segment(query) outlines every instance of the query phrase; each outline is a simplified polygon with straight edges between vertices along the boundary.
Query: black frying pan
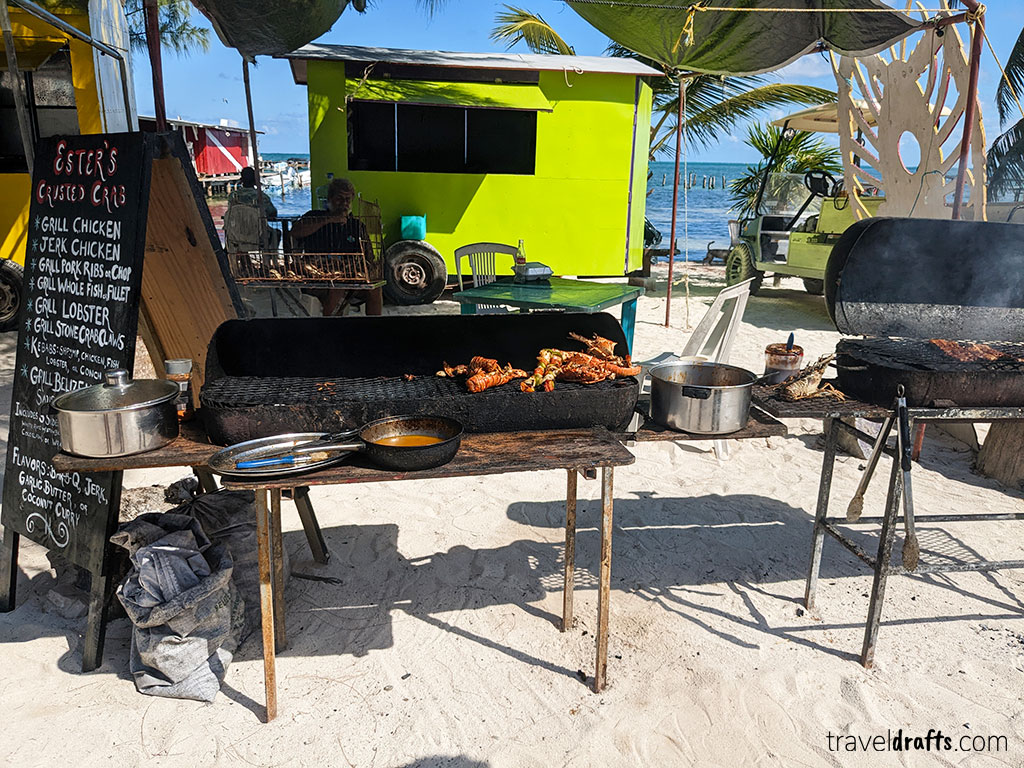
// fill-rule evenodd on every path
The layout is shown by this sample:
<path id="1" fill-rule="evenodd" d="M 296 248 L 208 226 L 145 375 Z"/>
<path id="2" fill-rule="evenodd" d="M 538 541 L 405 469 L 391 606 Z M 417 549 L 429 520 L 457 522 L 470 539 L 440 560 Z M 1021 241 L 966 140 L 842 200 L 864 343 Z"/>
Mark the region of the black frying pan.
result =
<path id="1" fill-rule="evenodd" d="M 463 427 L 458 421 L 444 417 L 416 416 L 394 416 L 370 422 L 357 430 L 326 435 L 318 440 L 291 448 L 284 454 L 239 462 L 236 468 L 249 469 L 295 463 L 301 457 L 325 458 L 328 454 L 347 451 L 364 453 L 371 463 L 383 469 L 409 471 L 432 468 L 445 464 L 454 457 L 460 446 Z M 386 441 L 417 436 L 436 438 L 438 442 L 422 445 L 388 445 Z"/>

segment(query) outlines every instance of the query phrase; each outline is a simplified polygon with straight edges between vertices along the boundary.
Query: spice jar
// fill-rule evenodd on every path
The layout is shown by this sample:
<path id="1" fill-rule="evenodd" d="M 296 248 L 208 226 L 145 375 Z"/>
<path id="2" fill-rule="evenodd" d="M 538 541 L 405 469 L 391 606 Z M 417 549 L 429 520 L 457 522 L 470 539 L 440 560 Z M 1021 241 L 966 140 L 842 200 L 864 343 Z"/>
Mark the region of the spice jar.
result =
<path id="1" fill-rule="evenodd" d="M 173 359 L 164 361 L 166 379 L 178 383 L 179 393 L 175 401 L 179 421 L 184 422 L 191 420 L 194 416 L 191 378 L 193 366 L 192 359 Z"/>
<path id="2" fill-rule="evenodd" d="M 797 373 L 801 368 L 803 356 L 803 349 L 799 346 L 794 345 L 788 349 L 786 343 L 775 343 L 767 346 L 765 350 L 765 375 L 774 374 L 768 383 L 775 384 L 784 381 Z"/>

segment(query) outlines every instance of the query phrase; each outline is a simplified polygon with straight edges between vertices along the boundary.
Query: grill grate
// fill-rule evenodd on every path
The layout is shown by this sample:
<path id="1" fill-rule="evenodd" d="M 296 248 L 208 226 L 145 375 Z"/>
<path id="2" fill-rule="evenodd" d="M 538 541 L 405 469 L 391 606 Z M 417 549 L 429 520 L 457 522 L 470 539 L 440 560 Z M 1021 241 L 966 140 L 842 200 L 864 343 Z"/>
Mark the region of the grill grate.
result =
<path id="1" fill-rule="evenodd" d="M 897 338 L 870 338 L 866 339 L 841 339 L 837 346 L 837 354 L 847 354 L 866 364 L 899 369 L 956 373 L 961 372 L 997 372 L 1024 373 L 1024 343 L 1008 342 L 984 342 L 990 347 L 1009 356 L 1008 358 L 994 360 L 960 361 L 948 355 L 928 340 Z"/>
<path id="2" fill-rule="evenodd" d="M 332 404 L 397 400 L 429 400 L 458 397 L 479 397 L 467 392 L 464 380 L 425 375 L 408 381 L 400 377 L 346 378 L 333 379 L 289 377 L 223 377 L 207 383 L 202 390 L 201 398 L 204 406 L 215 408 L 237 408 L 281 405 Z M 556 391 L 594 391 L 636 386 L 636 379 L 626 378 L 592 384 L 584 384 L 573 382 L 557 382 Z M 486 391 L 492 393 L 513 393 L 523 397 L 532 397 L 520 392 L 519 379 Z M 538 398 L 546 393 L 537 393 Z"/>

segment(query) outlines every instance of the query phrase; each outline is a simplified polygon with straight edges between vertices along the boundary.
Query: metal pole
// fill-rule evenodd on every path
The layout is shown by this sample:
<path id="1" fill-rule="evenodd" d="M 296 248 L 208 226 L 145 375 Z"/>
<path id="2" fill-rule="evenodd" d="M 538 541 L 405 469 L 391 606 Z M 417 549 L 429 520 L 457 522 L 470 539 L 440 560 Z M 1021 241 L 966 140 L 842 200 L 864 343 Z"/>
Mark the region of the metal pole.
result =
<path id="1" fill-rule="evenodd" d="M 102 42 L 96 40 L 89 35 L 74 27 L 48 11 L 27 0 L 7 0 L 12 4 L 17 6 L 31 15 L 62 31 L 69 36 L 86 43 L 102 53 L 118 61 L 123 96 L 125 104 L 126 123 L 128 132 L 134 130 L 131 118 L 131 100 L 128 82 L 128 75 L 126 62 L 124 56 L 116 49 Z"/>
<path id="2" fill-rule="evenodd" d="M 684 97 L 683 93 L 684 82 L 681 76 L 678 81 L 679 85 L 676 142 L 674 179 L 669 260 L 665 323 L 665 327 L 669 327 L 673 281 L 675 248 L 677 224 L 677 206 L 680 175 L 681 145 Z"/>
<path id="3" fill-rule="evenodd" d="M 163 132 L 167 130 L 164 92 L 162 70 L 161 47 L 159 23 L 159 9 L 156 0 L 144 0 L 145 29 L 151 69 L 154 98 L 154 113 L 157 132 Z"/>
<path id="4" fill-rule="evenodd" d="M 6 0 L 0 0 L 0 22 L 6 54 L 8 71 L 11 77 L 12 85 L 12 90 L 21 137 L 28 173 L 32 176 L 34 163 L 34 139 L 23 80 L 18 66 L 13 34 L 13 30 L 7 6 Z"/>
<path id="5" fill-rule="evenodd" d="M 981 58 L 983 50 L 982 46 L 984 35 L 984 14 L 980 13 L 975 19 L 973 32 L 970 65 L 969 79 L 964 116 L 965 120 L 958 166 L 958 170 L 952 214 L 953 219 L 960 219 L 964 195 L 968 158 L 970 153 L 975 119 L 978 107 L 977 97 Z M 969 14 L 979 11 L 979 3 L 975 0 L 964 0 L 964 5 L 968 8 Z"/>

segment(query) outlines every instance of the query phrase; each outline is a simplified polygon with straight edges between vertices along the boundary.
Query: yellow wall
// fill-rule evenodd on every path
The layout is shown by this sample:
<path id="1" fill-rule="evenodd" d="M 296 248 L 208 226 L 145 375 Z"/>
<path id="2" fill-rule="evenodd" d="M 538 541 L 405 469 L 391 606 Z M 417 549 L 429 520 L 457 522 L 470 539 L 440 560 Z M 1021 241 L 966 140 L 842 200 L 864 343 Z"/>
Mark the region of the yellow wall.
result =
<path id="1" fill-rule="evenodd" d="M 457 247 L 481 240 L 514 244 L 523 238 L 529 259 L 549 264 L 557 274 L 622 275 L 625 266 L 627 217 L 631 158 L 634 162 L 632 221 L 630 227 L 630 269 L 639 268 L 641 260 L 651 101 L 650 87 L 641 85 L 636 147 L 632 146 L 636 77 L 623 75 L 541 72 L 539 84 L 553 111 L 538 113 L 535 175 L 466 174 L 348 171 L 344 64 L 340 62 L 308 61 L 311 170 L 314 187 L 326 183 L 328 172 L 350 178 L 364 198 L 381 201 L 387 243 L 397 240 L 401 215 L 427 215 L 427 240 L 444 255 L 450 272 L 454 273 L 453 252 Z"/>
<path id="2" fill-rule="evenodd" d="M 25 257 L 25 246 L 31 188 L 28 173 L 15 174 L 0 174 L 0 258 L 12 259 L 23 266 Z M 73 39 L 69 46 L 79 128 L 81 133 L 97 133 L 103 130 L 93 62 L 92 47 Z M 12 6 L 10 12 L 17 49 L 17 38 L 43 38 L 63 41 L 67 38 L 56 29 Z M 84 31 L 89 32 L 89 17 L 79 14 L 62 15 L 61 19 Z"/>

